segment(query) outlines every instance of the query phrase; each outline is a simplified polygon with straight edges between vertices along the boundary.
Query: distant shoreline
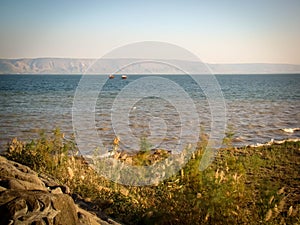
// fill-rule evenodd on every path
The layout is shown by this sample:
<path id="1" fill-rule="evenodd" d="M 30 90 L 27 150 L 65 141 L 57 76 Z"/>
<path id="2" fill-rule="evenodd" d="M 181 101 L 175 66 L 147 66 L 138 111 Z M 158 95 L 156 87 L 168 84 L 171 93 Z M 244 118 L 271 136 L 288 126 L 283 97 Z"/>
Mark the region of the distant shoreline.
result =
<path id="1" fill-rule="evenodd" d="M 85 76 L 83 75 L 90 76 L 107 76 L 110 74 L 84 74 L 80 73 L 76 74 L 63 74 L 57 73 L 47 74 L 37 73 L 39 74 L 31 73 L 9 74 L 4 74 L 0 72 L 0 76 L 20 76 L 24 75 L 29 76 Z M 289 75 L 293 75 L 295 76 L 300 75 L 300 72 L 296 73 L 271 73 L 245 74 L 212 74 L 210 75 L 219 76 L 264 76 Z M 196 76 L 199 74 L 170 74 L 158 73 L 155 73 L 151 74 L 125 74 L 128 76 L 152 76 L 150 75 L 157 76 L 180 76 L 189 75 Z M 122 76 L 122 74 L 114 74 L 117 76 Z M 206 75 L 198 75 L 201 76 L 208 76 Z"/>
<path id="2" fill-rule="evenodd" d="M 253 63 L 219 64 L 183 60 L 167 59 L 159 59 L 146 59 L 124 58 L 112 58 L 90 59 L 66 58 L 35 58 L 33 59 L 27 58 L 21 59 L 0 59 L 0 74 L 49 74 L 86 74 L 109 74 L 117 72 L 128 74 L 181 74 L 185 71 L 190 74 L 233 74 L 241 75 L 244 74 L 300 74 L 300 65 L 292 64 Z M 181 67 L 184 71 L 180 71 Z"/>

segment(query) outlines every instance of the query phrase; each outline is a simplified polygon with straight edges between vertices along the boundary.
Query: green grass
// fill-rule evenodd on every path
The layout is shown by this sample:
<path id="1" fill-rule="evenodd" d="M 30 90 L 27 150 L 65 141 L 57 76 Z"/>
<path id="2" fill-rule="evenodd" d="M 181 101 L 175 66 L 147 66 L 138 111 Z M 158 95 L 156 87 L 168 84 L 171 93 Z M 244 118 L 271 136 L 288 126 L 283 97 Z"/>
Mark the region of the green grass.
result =
<path id="1" fill-rule="evenodd" d="M 205 139 L 199 144 L 195 153 L 186 165 L 177 174 L 155 186 L 147 186 L 139 187 L 119 185 L 101 177 L 85 163 L 83 158 L 76 155 L 77 150 L 73 141 L 66 141 L 59 130 L 55 130 L 52 136 L 43 136 L 26 144 L 15 139 L 11 142 L 6 153 L 6 157 L 26 165 L 41 173 L 46 173 L 54 177 L 61 183 L 69 186 L 72 192 L 89 199 L 108 215 L 126 224 L 300 224 L 300 142 L 289 142 L 279 145 L 274 144 L 270 146 L 255 148 L 246 147 L 237 149 L 231 146 L 230 133 L 225 141 L 228 147 L 220 150 L 214 162 L 205 171 L 199 171 L 199 165 L 204 151 Z M 141 151 L 133 156 L 131 162 L 135 165 L 148 165 L 152 163 L 154 158 L 149 149 L 149 144 L 146 139 L 141 139 Z M 160 160 L 166 158 L 167 154 L 156 156 L 155 160 Z"/>

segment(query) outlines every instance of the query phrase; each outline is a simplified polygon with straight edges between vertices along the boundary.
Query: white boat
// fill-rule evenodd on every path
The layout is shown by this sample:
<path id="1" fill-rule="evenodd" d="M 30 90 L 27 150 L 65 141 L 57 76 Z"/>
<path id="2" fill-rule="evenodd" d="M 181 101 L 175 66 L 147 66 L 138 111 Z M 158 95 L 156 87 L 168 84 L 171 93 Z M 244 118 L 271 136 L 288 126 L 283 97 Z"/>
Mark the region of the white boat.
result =
<path id="1" fill-rule="evenodd" d="M 123 79 L 127 79 L 127 76 L 126 75 L 122 75 L 121 79 L 122 78 Z"/>

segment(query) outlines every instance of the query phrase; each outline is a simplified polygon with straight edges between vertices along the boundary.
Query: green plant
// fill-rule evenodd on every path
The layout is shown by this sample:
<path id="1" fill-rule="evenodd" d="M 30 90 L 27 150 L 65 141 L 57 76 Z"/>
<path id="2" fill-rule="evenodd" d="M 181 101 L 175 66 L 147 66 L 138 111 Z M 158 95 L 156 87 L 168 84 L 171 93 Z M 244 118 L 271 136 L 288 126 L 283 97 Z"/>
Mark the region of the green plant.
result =
<path id="1" fill-rule="evenodd" d="M 64 166 L 68 159 L 69 153 L 73 152 L 74 148 L 74 144 L 70 141 L 64 140 L 64 135 L 58 128 L 53 131 L 53 135 L 47 138 L 45 133 L 41 133 L 40 138 L 27 143 L 19 141 L 15 138 L 14 138 L 9 145 L 8 150 L 6 155 L 9 159 L 17 161 L 32 168 L 37 171 L 50 173 L 54 173 Z"/>
<path id="2" fill-rule="evenodd" d="M 140 151 L 141 153 L 145 153 L 150 151 L 152 147 L 152 144 L 148 141 L 146 137 L 141 137 L 140 140 Z"/>
<path id="3" fill-rule="evenodd" d="M 197 145 L 197 149 L 184 167 L 170 178 L 156 185 L 138 187 L 121 185 L 110 181 L 98 175 L 86 162 L 84 158 L 75 154 L 77 150 L 73 141 L 67 141 L 59 130 L 55 130 L 52 135 L 41 134 L 40 138 L 27 143 L 13 139 L 6 154 L 8 158 L 29 166 L 39 172 L 50 174 L 60 182 L 69 186 L 72 192 L 94 201 L 102 211 L 126 224 L 258 224 L 297 224 L 300 220 L 299 188 L 300 184 L 299 178 L 300 170 L 300 142 L 287 142 L 281 145 L 275 144 L 258 148 L 245 147 L 241 148 L 228 147 L 220 150 L 213 163 L 205 171 L 199 171 L 199 167 L 207 142 L 204 134 Z M 160 150 L 158 159 L 150 150 L 151 146 L 146 139 L 141 139 L 141 151 L 131 156 L 134 166 L 146 166 L 168 156 L 166 152 Z M 128 174 L 128 176 L 138 176 L 138 174 Z"/>
<path id="4" fill-rule="evenodd" d="M 229 125 L 226 132 L 225 131 L 225 136 L 223 140 L 223 144 L 227 147 L 232 147 L 232 144 L 233 138 L 235 134 L 233 126 L 231 126 Z"/>

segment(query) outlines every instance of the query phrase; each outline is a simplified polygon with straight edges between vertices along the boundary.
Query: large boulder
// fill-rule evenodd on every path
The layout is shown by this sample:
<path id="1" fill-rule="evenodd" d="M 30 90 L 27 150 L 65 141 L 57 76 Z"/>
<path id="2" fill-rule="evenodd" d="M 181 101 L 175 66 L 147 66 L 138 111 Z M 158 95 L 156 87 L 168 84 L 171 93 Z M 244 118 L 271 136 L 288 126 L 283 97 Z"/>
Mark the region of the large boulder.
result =
<path id="1" fill-rule="evenodd" d="M 69 190 L 66 186 L 61 186 L 46 176 L 39 177 L 36 172 L 25 166 L 15 162 L 8 160 L 0 155 L 0 224 L 12 224 L 16 225 L 20 224 L 24 225 L 31 224 L 40 225 L 44 224 L 63 225 L 76 225 L 117 224 L 119 224 L 108 218 L 104 220 L 98 217 L 97 214 L 89 212 L 79 207 L 69 195 Z"/>
<path id="2" fill-rule="evenodd" d="M 1 193 L 0 198 L 0 214 L 2 215 L 0 219 L 0 224 L 31 224 L 35 223 L 44 224 L 79 224 L 76 208 L 73 201 L 70 196 L 63 194 L 53 194 L 45 191 L 23 190 L 9 190 L 7 189 Z"/>
<path id="3" fill-rule="evenodd" d="M 38 178 L 37 173 L 32 170 L 28 167 L 18 163 L 11 161 L 10 161 L 5 158 L 1 156 L 0 157 L 0 186 L 10 189 L 32 190 L 40 190 L 47 191 L 47 189 L 44 183 Z"/>

